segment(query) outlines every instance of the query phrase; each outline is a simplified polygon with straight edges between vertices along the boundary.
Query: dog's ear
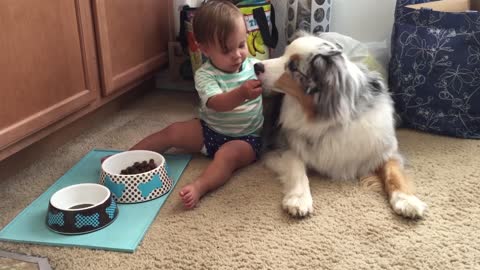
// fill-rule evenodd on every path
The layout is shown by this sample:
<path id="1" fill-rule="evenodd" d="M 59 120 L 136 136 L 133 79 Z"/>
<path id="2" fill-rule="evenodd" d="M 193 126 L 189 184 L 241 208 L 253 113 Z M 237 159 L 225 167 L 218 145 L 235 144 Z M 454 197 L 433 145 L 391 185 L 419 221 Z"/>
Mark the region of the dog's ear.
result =
<path id="1" fill-rule="evenodd" d="M 319 46 L 317 50 L 317 54 L 324 56 L 333 56 L 341 54 L 343 48 L 338 44 L 329 43 L 325 42 L 320 45 Z"/>
<path id="2" fill-rule="evenodd" d="M 320 46 L 314 55 L 310 59 L 310 69 L 309 73 L 315 82 L 316 86 L 322 88 L 335 89 L 339 87 L 337 84 L 341 81 L 339 79 L 342 72 L 343 65 L 344 67 L 343 59 L 341 56 L 342 51 L 331 43 L 325 43 Z"/>
<path id="3" fill-rule="evenodd" d="M 342 99 L 342 91 L 341 87 L 342 81 L 342 71 L 341 64 L 342 58 L 337 55 L 342 52 L 336 50 L 328 50 L 315 55 L 311 58 L 309 74 L 315 86 L 311 88 L 310 93 L 313 97 L 313 101 L 315 105 L 316 116 L 325 119 L 329 119 L 336 116 L 338 114 Z"/>
<path id="4" fill-rule="evenodd" d="M 339 50 L 343 51 L 344 47 L 339 43 L 335 41 L 332 40 L 331 35 L 331 34 L 335 34 L 337 33 L 327 32 L 315 32 L 315 35 L 318 37 L 331 42 L 334 42 L 334 45 L 337 46 Z"/>
<path id="5" fill-rule="evenodd" d="M 289 44 L 295 40 L 296 39 L 302 37 L 311 35 L 310 33 L 303 30 L 297 30 L 288 40 L 288 44 Z"/>

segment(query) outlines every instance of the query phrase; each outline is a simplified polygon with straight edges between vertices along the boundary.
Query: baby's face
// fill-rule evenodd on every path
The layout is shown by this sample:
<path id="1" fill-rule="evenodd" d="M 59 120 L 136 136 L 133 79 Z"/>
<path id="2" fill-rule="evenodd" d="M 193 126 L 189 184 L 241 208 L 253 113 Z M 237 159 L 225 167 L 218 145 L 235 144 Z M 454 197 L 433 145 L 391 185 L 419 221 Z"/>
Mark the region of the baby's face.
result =
<path id="1" fill-rule="evenodd" d="M 230 34 L 226 43 L 228 49 L 224 51 L 218 42 L 215 46 L 212 45 L 205 48 L 204 52 L 213 64 L 217 68 L 225 72 L 232 73 L 238 72 L 243 62 L 248 55 L 248 49 L 246 41 L 247 35 L 245 23 L 243 17 L 239 17 L 236 20 L 236 31 Z"/>

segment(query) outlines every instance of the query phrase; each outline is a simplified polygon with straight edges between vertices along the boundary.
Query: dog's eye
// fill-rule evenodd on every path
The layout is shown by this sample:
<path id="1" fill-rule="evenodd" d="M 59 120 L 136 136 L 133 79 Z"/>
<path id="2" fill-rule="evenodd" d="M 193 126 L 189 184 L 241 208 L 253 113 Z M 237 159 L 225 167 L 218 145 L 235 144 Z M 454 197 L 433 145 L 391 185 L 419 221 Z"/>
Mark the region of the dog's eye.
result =
<path id="1" fill-rule="evenodd" d="M 297 67 L 296 63 L 294 61 L 290 61 L 288 64 L 288 69 L 292 72 L 299 70 L 297 68 Z"/>

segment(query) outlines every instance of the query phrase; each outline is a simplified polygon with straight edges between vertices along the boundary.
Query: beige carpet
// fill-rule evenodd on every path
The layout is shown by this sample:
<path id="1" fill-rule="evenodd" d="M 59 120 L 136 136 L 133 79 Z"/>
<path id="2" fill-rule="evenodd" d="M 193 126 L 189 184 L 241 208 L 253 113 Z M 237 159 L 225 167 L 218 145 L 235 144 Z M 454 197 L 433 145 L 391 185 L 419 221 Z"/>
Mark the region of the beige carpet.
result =
<path id="1" fill-rule="evenodd" d="M 75 248 L 48 247 L 0 242 L 0 249 L 49 258 L 53 269 L 297 269 L 480 269 L 480 141 L 464 140 L 435 136 L 400 129 L 398 135 L 402 151 L 409 161 L 406 169 L 416 182 L 419 197 L 430 206 L 426 219 L 416 222 L 403 219 L 393 213 L 382 194 L 364 190 L 355 182 L 338 182 L 313 176 L 311 183 L 315 212 L 312 217 L 300 220 L 291 218 L 280 208 L 281 188 L 274 175 L 258 163 L 239 172 L 222 188 L 204 197 L 199 207 L 191 211 L 183 210 L 177 195 L 179 188 L 194 179 L 209 162 L 197 154 L 190 163 L 176 188 L 163 207 L 136 252 L 132 254 Z M 174 121 L 188 119 L 195 114 L 196 97 L 192 94 L 152 91 L 105 120 L 105 124 L 86 131 L 59 149 L 47 151 L 44 158 L 13 177 L 1 180 L 0 228 L 4 226 L 32 201 L 93 148 L 106 148 L 125 149 L 146 135 Z"/>

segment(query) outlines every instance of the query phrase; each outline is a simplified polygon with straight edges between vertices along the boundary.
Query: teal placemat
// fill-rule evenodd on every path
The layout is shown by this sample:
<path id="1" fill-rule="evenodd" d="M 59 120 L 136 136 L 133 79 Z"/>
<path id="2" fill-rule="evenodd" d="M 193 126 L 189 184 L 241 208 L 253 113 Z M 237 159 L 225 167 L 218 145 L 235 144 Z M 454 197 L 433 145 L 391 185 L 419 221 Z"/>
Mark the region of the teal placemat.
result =
<path id="1" fill-rule="evenodd" d="M 165 201 L 170 194 L 191 158 L 191 155 L 173 155 L 165 154 L 166 161 L 169 167 L 169 174 L 173 181 L 172 189 L 166 194 L 159 198 L 146 202 L 135 204 L 119 204 L 119 214 L 116 220 L 109 226 L 96 232 L 80 235 L 63 235 L 50 231 L 44 222 L 50 197 L 57 191 L 67 186 L 80 183 L 98 183 L 100 168 L 100 161 L 102 157 L 120 152 L 115 150 L 106 150 L 94 149 L 84 157 L 80 161 L 17 216 L 0 232 L 0 240 L 57 246 L 71 246 L 127 252 L 134 252 Z"/>

